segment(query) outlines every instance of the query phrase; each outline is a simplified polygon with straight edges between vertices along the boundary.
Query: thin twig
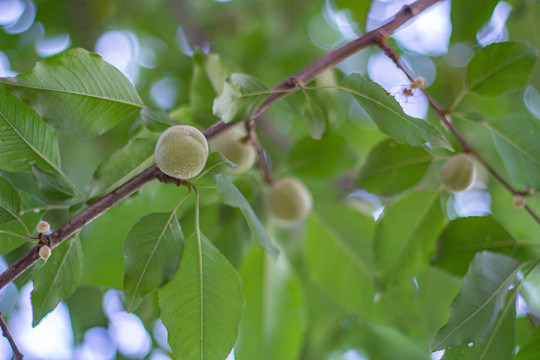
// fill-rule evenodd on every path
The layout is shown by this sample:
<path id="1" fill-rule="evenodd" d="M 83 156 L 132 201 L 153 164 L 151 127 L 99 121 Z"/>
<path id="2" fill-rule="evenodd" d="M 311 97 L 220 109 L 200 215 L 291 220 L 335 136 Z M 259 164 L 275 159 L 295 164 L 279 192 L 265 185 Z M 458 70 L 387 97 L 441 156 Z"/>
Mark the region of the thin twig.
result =
<path id="1" fill-rule="evenodd" d="M 275 92 L 271 93 L 250 118 L 255 119 L 265 111 L 269 106 L 298 89 L 300 84 L 307 84 L 325 71 L 331 69 L 341 62 L 364 48 L 376 44 L 378 40 L 389 36 L 402 25 L 415 16 L 441 0 L 419 0 L 412 4 L 404 6 L 389 22 L 376 29 L 369 32 L 342 47 L 328 53 L 310 65 L 295 74 L 274 88 Z M 50 247 L 54 248 L 99 216 L 123 199 L 138 190 L 147 183 L 161 176 L 162 173 L 155 164 L 127 182 L 90 205 L 60 228 L 48 236 L 44 236 L 44 240 L 48 242 Z M 14 263 L 0 275 L 0 289 L 18 277 L 31 266 L 39 260 L 39 247 L 36 246 Z M 210 139 L 236 125 L 235 123 L 226 123 L 219 121 L 203 131 L 203 135 Z"/>
<path id="2" fill-rule="evenodd" d="M 246 140 L 256 149 L 258 158 L 258 167 L 262 174 L 266 184 L 273 184 L 273 178 L 270 170 L 266 161 L 264 149 L 260 143 L 256 134 L 255 127 L 256 127 L 255 120 L 251 119 L 246 122 L 245 125 L 247 133 Z"/>
<path id="3" fill-rule="evenodd" d="M 453 135 L 458 141 L 462 147 L 463 152 L 470 154 L 501 184 L 514 196 L 518 195 L 525 196 L 530 194 L 528 190 L 521 191 L 515 188 L 500 175 L 466 140 L 453 124 L 449 118 L 448 113 L 449 111 L 436 102 L 434 98 L 424 89 L 421 89 L 430 105 L 438 114 L 443 124 Z M 390 46 L 386 44 L 385 39 L 378 39 L 378 45 L 384 52 L 407 77 L 411 82 L 415 80 L 410 71 L 402 64 L 394 50 Z M 531 207 L 525 203 L 524 207 L 527 212 L 531 215 L 536 222 L 540 224 L 540 218 Z"/>
<path id="4" fill-rule="evenodd" d="M 2 315 L 0 311 L 0 328 L 1 326 L 3 336 L 7 339 L 11 347 L 13 352 L 13 356 L 15 360 L 23 360 L 24 356 L 19 350 L 11 334 L 7 325 L 4 320 Z"/>

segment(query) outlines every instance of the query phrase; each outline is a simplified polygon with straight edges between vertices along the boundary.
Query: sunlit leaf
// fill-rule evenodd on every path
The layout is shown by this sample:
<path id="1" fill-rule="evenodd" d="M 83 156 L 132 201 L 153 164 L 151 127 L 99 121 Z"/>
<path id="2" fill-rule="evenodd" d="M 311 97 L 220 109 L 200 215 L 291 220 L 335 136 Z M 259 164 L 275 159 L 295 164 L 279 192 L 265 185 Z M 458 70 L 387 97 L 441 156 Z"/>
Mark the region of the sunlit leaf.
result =
<path id="1" fill-rule="evenodd" d="M 184 243 L 184 237 L 179 223 L 174 212 L 170 213 L 152 213 L 140 219 L 133 227 L 126 238 L 123 254 L 125 259 L 124 272 L 124 293 L 126 310 L 132 311 L 138 307 L 144 296 L 162 286 L 171 279 L 180 265 Z"/>
<path id="2" fill-rule="evenodd" d="M 371 150 L 359 173 L 358 182 L 358 186 L 365 189 L 369 192 L 381 195 L 393 195 L 411 187 L 417 183 L 423 176 L 433 159 L 433 158 L 423 147 L 415 147 L 405 144 L 398 144 L 394 140 L 388 139 L 380 143 Z"/>
<path id="3" fill-rule="evenodd" d="M 195 235 L 187 240 L 180 268 L 170 282 L 160 290 L 159 295 L 162 320 L 168 331 L 168 340 L 177 359 L 225 359 L 231 350 L 236 340 L 240 320 L 244 306 L 244 302 L 241 292 L 241 281 L 239 275 L 234 269 L 205 236 L 201 234 L 200 244 Z"/>
<path id="4" fill-rule="evenodd" d="M 247 121 L 253 114 L 256 109 L 265 99 L 269 94 L 269 90 L 257 79 L 244 74 L 232 74 L 227 80 L 223 88 L 223 92 L 214 100 L 213 107 L 213 113 L 221 118 L 225 122 Z"/>
<path id="5" fill-rule="evenodd" d="M 411 117 L 405 114 L 397 101 L 391 96 L 380 86 L 370 80 L 364 79 L 360 74 L 351 74 L 341 83 L 341 88 L 350 92 L 358 103 L 362 106 L 379 129 L 399 143 L 407 143 L 414 146 L 419 146 L 428 142 L 433 146 L 453 149 L 442 133 L 437 129 L 424 120 Z"/>
<path id="6" fill-rule="evenodd" d="M 448 223 L 439 235 L 437 243 L 437 249 L 432 261 L 433 264 L 450 272 L 460 276 L 465 275 L 470 264 L 477 252 L 484 250 L 506 254 L 508 254 L 516 243 L 512 236 L 492 217 L 483 217 L 474 216 L 468 217 L 456 218 Z"/>
<path id="7" fill-rule="evenodd" d="M 42 318 L 55 308 L 61 301 L 65 299 L 73 293 L 79 284 L 81 278 L 83 266 L 83 259 L 80 241 L 77 234 L 61 244 L 53 250 L 49 258 L 44 265 L 35 272 L 32 278 L 34 285 L 34 289 L 32 293 L 33 323 L 34 327 L 40 322 Z"/>
<path id="8" fill-rule="evenodd" d="M 432 350 L 437 350 L 464 344 L 480 342 L 492 331 L 492 327 L 503 308 L 506 295 L 510 284 L 514 279 L 521 267 L 519 263 L 513 259 L 504 255 L 484 251 L 476 254 L 465 276 L 463 286 L 458 295 L 452 304 L 449 320 L 436 334 L 432 343 Z"/>
<path id="9" fill-rule="evenodd" d="M 274 258 L 279 254 L 279 250 L 267 233 L 254 212 L 250 205 L 242 194 L 234 185 L 227 176 L 219 175 L 217 182 L 217 189 L 225 204 L 234 207 L 239 208 L 244 216 L 253 235 L 255 243 L 266 251 L 270 256 Z"/>
<path id="10" fill-rule="evenodd" d="M 77 47 L 45 59 L 37 64 L 33 70 L 19 75 L 13 78 L 0 78 L 0 84 L 16 94 L 29 104 L 46 120 L 58 130 L 72 136 L 82 137 L 99 135 L 107 131 L 134 112 L 143 108 L 143 103 L 135 89 L 119 70 L 106 62 L 98 55 Z"/>
<path id="11" fill-rule="evenodd" d="M 499 42 L 488 45 L 475 55 L 468 64 L 466 83 L 468 90 L 482 95 L 491 96 L 497 96 L 524 86 L 530 75 L 538 54 L 538 50 L 526 43 L 508 42 Z"/>
<path id="12" fill-rule="evenodd" d="M 412 277 L 427 268 L 430 259 L 435 249 L 437 235 L 443 226 L 443 218 L 440 200 L 440 191 L 435 192 L 428 192 L 414 193 L 385 208 L 381 218 L 376 225 L 373 243 L 374 262 L 379 279 L 380 285 L 383 289 L 388 285 Z"/>
<path id="13" fill-rule="evenodd" d="M 246 307 L 241 321 L 239 335 L 235 348 L 235 360 L 254 359 L 276 360 L 297 359 L 302 348 L 303 336 L 306 324 L 304 308 L 304 299 L 299 281 L 293 272 L 285 257 L 281 254 L 277 261 L 269 260 L 260 249 L 254 247 L 252 252 L 246 257 L 241 272 L 243 291 L 246 301 Z"/>

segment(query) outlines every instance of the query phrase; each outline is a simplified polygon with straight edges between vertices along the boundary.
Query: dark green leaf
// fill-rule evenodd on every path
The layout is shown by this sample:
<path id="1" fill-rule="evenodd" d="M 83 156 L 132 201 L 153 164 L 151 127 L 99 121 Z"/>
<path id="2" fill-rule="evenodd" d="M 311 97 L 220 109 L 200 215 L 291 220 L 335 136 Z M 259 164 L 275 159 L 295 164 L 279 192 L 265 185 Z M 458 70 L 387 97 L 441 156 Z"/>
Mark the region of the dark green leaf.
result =
<path id="1" fill-rule="evenodd" d="M 0 176 L 0 224 L 3 224 L 19 218 L 19 213 L 21 200 L 20 196 L 18 192 L 8 180 Z"/>
<path id="2" fill-rule="evenodd" d="M 307 137 L 299 141 L 290 152 L 288 162 L 290 170 L 301 176 L 308 176 L 320 178 L 329 178 L 337 176 L 349 170 L 356 163 L 356 157 L 347 144 L 345 139 L 339 135 L 331 134 L 326 134 L 319 140 L 315 140 L 310 137 Z"/>
<path id="3" fill-rule="evenodd" d="M 11 221 L 5 224 L 0 225 L 0 254 L 7 253 L 30 241 L 29 236 L 33 233 L 36 226 L 41 219 L 43 214 L 39 212 L 30 212 L 20 216 L 20 221 Z"/>
<path id="4" fill-rule="evenodd" d="M 398 102 L 376 83 L 365 79 L 360 74 L 350 74 L 344 81 L 341 86 L 342 89 L 350 92 L 358 103 L 362 106 L 379 129 L 380 130 L 400 143 L 407 143 L 414 146 L 419 146 L 428 142 L 433 146 L 446 148 L 451 150 L 452 148 L 442 133 L 437 129 L 425 121 L 421 119 L 411 117 L 405 114 Z"/>
<path id="5" fill-rule="evenodd" d="M 219 175 L 217 181 L 217 189 L 222 198 L 224 203 L 233 207 L 239 208 L 244 216 L 253 235 L 255 243 L 266 251 L 272 258 L 276 258 L 279 253 L 279 249 L 273 242 L 260 222 L 250 205 L 242 194 L 234 185 L 226 175 Z"/>
<path id="6" fill-rule="evenodd" d="M 435 265 L 457 275 L 462 276 L 466 273 L 470 263 L 473 259 L 476 253 L 483 250 L 508 254 L 516 243 L 512 236 L 495 220 L 490 217 L 464 217 L 455 219 L 448 223 L 439 235 L 437 245 L 437 249 L 432 262 Z"/>
<path id="7" fill-rule="evenodd" d="M 60 159 L 56 132 L 35 113 L 34 111 L 13 95 L 4 89 L 0 87 L 0 169 L 14 172 L 30 170 L 31 166 L 34 165 L 42 169 L 52 169 L 59 173 Z"/>
<path id="8" fill-rule="evenodd" d="M 373 243 L 374 257 L 374 263 L 378 273 L 380 285 L 383 289 L 388 285 L 414 276 L 427 268 L 430 259 L 435 249 L 436 237 L 443 225 L 443 217 L 441 209 L 440 192 L 428 192 L 414 193 L 385 208 L 381 218 L 376 225 Z"/>
<path id="9" fill-rule="evenodd" d="M 489 122 L 490 127 L 497 151 L 502 159 L 506 169 L 513 180 L 520 184 L 531 188 L 540 189 L 540 122 L 523 114 L 514 114 L 497 121 Z"/>
<path id="10" fill-rule="evenodd" d="M 184 243 L 183 234 L 175 212 L 170 213 L 152 213 L 140 219 L 133 227 L 126 238 L 123 252 L 125 261 L 124 266 L 124 292 L 126 311 L 134 311 L 146 295 L 167 283 L 173 276 L 180 265 Z"/>
<path id="11" fill-rule="evenodd" d="M 507 256 L 484 251 L 477 253 L 465 276 L 462 289 L 452 304 L 449 321 L 437 332 L 432 343 L 432 349 L 437 350 L 464 344 L 481 342 L 492 330 L 493 325 L 503 308 L 508 288 L 521 267 L 519 263 Z"/>
<path id="12" fill-rule="evenodd" d="M 250 76 L 243 74 L 232 74 L 227 80 L 223 88 L 223 92 L 214 100 L 213 107 L 213 113 L 221 118 L 225 122 L 229 122 L 244 121 L 249 119 L 257 108 L 266 98 L 269 94 L 269 90 L 258 80 Z"/>
<path id="13" fill-rule="evenodd" d="M 375 146 L 370 152 L 365 162 L 360 170 L 358 181 L 358 186 L 365 189 L 369 192 L 385 196 L 396 194 L 413 186 L 420 180 L 433 160 L 433 158 L 423 147 L 415 147 L 405 144 L 398 144 L 393 140 L 387 139 Z"/>
<path id="14" fill-rule="evenodd" d="M 526 43 L 506 42 L 491 44 L 487 46 L 474 56 L 468 64 L 466 82 L 468 90 L 486 96 L 497 96 L 524 86 L 529 77 L 538 55 L 538 50 Z"/>
<path id="15" fill-rule="evenodd" d="M 536 360 L 540 358 L 540 327 L 537 326 L 533 334 L 525 346 L 521 348 L 514 359 L 517 360 Z"/>
<path id="16" fill-rule="evenodd" d="M 35 167 L 32 167 L 32 173 L 37 183 L 41 195 L 50 200 L 57 201 L 63 201 L 71 198 L 76 197 L 76 195 L 68 183 L 66 183 L 65 179 L 50 170 L 41 170 Z"/>
<path id="17" fill-rule="evenodd" d="M 35 272 L 32 278 L 34 285 L 34 289 L 32 293 L 33 326 L 37 326 L 41 319 L 56 307 L 58 303 L 70 296 L 75 290 L 79 284 L 81 278 L 83 266 L 83 259 L 80 241 L 78 235 L 76 235 L 60 244 L 57 248 L 53 249 L 49 258 L 43 266 Z"/>
<path id="18" fill-rule="evenodd" d="M 494 9 L 498 2 L 498 0 L 481 0 L 476 1 L 460 0 L 452 0 L 451 5 L 452 41 L 454 43 L 469 41 L 476 42 L 476 35 L 484 23 L 489 21 Z"/>
<path id="19" fill-rule="evenodd" d="M 0 86 L 4 86 L 15 93 L 27 102 L 58 130 L 72 136 L 82 137 L 99 135 L 107 131 L 134 112 L 139 110 L 143 107 L 143 103 L 135 89 L 119 70 L 106 62 L 98 55 L 79 48 L 69 50 L 45 59 L 37 64 L 35 68 L 14 78 L 0 78 Z"/>
<path id="20" fill-rule="evenodd" d="M 201 234 L 200 243 L 194 235 L 187 241 L 182 258 L 181 266 L 171 281 L 159 291 L 159 297 L 162 320 L 168 331 L 169 343 L 177 359 L 225 359 L 230 352 L 235 342 L 238 332 L 238 328 L 244 305 L 244 300 L 241 293 L 241 281 L 238 274 L 222 255 L 205 236 Z"/>
<path id="21" fill-rule="evenodd" d="M 246 301 L 246 307 L 240 325 L 239 336 L 235 346 L 235 360 L 263 358 L 267 360 L 274 360 L 297 359 L 302 348 L 302 342 L 306 324 L 302 288 L 286 259 L 282 254 L 277 261 L 269 260 L 261 250 L 253 247 L 253 251 L 245 259 L 241 273 L 243 290 Z"/>
<path id="22" fill-rule="evenodd" d="M 154 155 L 156 143 L 159 137 L 157 134 L 145 134 L 145 135 L 132 139 L 125 146 L 118 150 L 100 164 L 94 173 L 93 180 L 93 187 L 89 197 L 92 197 L 109 192 L 140 173 L 154 163 Z"/>
<path id="23" fill-rule="evenodd" d="M 308 268 L 313 279 L 318 286 L 336 301 L 347 308 L 365 314 L 370 312 L 375 294 L 371 261 L 371 243 L 374 226 L 374 220 L 346 207 L 328 206 L 330 207 L 317 207 L 311 212 L 307 219 L 305 258 Z"/>

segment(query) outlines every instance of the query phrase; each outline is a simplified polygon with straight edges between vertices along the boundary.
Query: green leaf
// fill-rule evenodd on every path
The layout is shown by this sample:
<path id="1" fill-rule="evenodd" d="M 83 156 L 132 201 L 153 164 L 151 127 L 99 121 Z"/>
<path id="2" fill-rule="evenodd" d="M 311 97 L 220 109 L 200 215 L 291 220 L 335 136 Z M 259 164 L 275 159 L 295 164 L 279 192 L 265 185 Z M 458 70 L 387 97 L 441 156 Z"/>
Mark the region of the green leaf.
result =
<path id="1" fill-rule="evenodd" d="M 240 320 L 244 306 L 244 302 L 241 292 L 241 281 L 238 274 L 222 255 L 202 233 L 200 243 L 194 235 L 186 243 L 180 268 L 170 282 L 159 291 L 159 298 L 162 320 L 168 331 L 169 343 L 177 359 L 225 359 L 230 352 L 236 340 Z"/>
<path id="2" fill-rule="evenodd" d="M 58 130 L 71 136 L 80 137 L 94 136 L 104 133 L 135 111 L 139 111 L 143 107 L 143 103 L 135 89 L 119 70 L 106 62 L 98 55 L 78 48 L 69 50 L 47 58 L 36 64 L 35 68 L 14 78 L 0 78 L 0 84 L 16 94 L 38 111 L 41 115 Z"/>
<path id="3" fill-rule="evenodd" d="M 533 334 L 529 340 L 519 351 L 514 359 L 515 360 L 537 360 L 540 356 L 540 327 L 537 326 Z"/>
<path id="4" fill-rule="evenodd" d="M 28 238 L 31 234 L 42 217 L 44 213 L 36 212 L 30 212 L 20 216 L 20 221 L 13 221 L 0 225 L 0 254 L 8 253 L 13 250 L 24 244 L 26 244 L 32 240 Z"/>
<path id="5" fill-rule="evenodd" d="M 184 243 L 183 234 L 175 212 L 170 213 L 152 213 L 141 218 L 133 227 L 125 240 L 123 252 L 125 261 L 124 268 L 124 292 L 126 311 L 134 311 L 146 295 L 167 283 L 173 276 L 180 265 Z"/>
<path id="6" fill-rule="evenodd" d="M 370 314 L 375 293 L 371 261 L 371 243 L 374 226 L 374 220 L 354 210 L 343 206 L 320 206 L 313 209 L 307 219 L 305 254 L 306 262 L 311 276 L 316 284 L 326 293 L 345 308 L 365 314 Z"/>
<path id="7" fill-rule="evenodd" d="M 4 224 L 13 220 L 19 219 L 19 215 L 21 199 L 19 193 L 11 183 L 5 178 L 0 176 L 0 224 Z"/>
<path id="8" fill-rule="evenodd" d="M 277 360 L 298 359 L 302 346 L 306 322 L 302 287 L 284 256 L 280 255 L 277 261 L 269 260 L 259 248 L 253 248 L 252 252 L 248 254 L 244 262 L 241 273 L 243 290 L 246 301 L 246 307 L 240 325 L 239 336 L 234 348 L 236 360 L 246 359 Z"/>
<path id="9" fill-rule="evenodd" d="M 401 192 L 415 185 L 422 177 L 431 163 L 433 158 L 423 147 L 415 147 L 405 144 L 398 144 L 393 140 L 387 139 L 375 146 L 369 153 L 365 162 L 359 172 L 358 186 L 365 189 L 369 192 L 385 196 L 393 195 Z"/>
<path id="10" fill-rule="evenodd" d="M 460 0 L 453 0 L 451 4 L 452 42 L 453 43 L 468 41 L 476 42 L 476 34 L 481 28 L 483 24 L 489 21 L 494 9 L 498 2 L 498 0 L 481 0 L 476 1 Z"/>
<path id="11" fill-rule="evenodd" d="M 323 110 L 317 103 L 313 101 L 306 95 L 307 98 L 304 107 L 304 116 L 308 122 L 310 134 L 312 138 L 316 140 L 320 140 L 324 133 L 326 128 L 326 121 Z"/>
<path id="12" fill-rule="evenodd" d="M 217 182 L 217 189 L 225 204 L 240 209 L 245 218 L 252 233 L 256 244 L 267 252 L 272 258 L 276 258 L 279 253 L 279 249 L 273 242 L 260 222 L 250 205 L 242 194 L 230 180 L 226 175 L 218 175 Z"/>
<path id="13" fill-rule="evenodd" d="M 368 19 L 368 14 L 371 7 L 371 1 L 342 0 L 336 0 L 335 3 L 340 9 L 349 9 L 351 14 L 355 21 L 361 24 L 359 29 L 363 30 L 367 19 Z"/>
<path id="14" fill-rule="evenodd" d="M 200 124 L 205 126 L 209 126 L 219 119 L 212 113 L 213 101 L 218 95 L 222 93 L 224 84 L 227 78 L 232 72 L 232 66 L 225 64 L 221 58 L 215 54 L 210 54 L 206 55 L 201 53 L 195 53 L 193 56 L 193 72 L 191 84 L 190 99 L 190 103 L 194 120 Z"/>
<path id="15" fill-rule="evenodd" d="M 35 112 L 16 97 L 4 89 L 0 87 L 0 169 L 13 172 L 28 171 L 34 165 L 42 169 L 52 169 L 59 173 L 60 159 L 56 132 L 35 113 Z"/>
<path id="16" fill-rule="evenodd" d="M 514 295 L 510 297 L 488 336 L 485 340 L 479 343 L 469 344 L 464 344 L 446 349 L 442 360 L 462 360 L 466 359 L 483 360 L 497 359 L 498 360 L 509 360 L 513 358 L 515 347 L 516 315 L 516 303 Z M 514 288 L 512 292 L 517 291 Z"/>
<path id="17" fill-rule="evenodd" d="M 497 96 L 524 86 L 530 75 L 538 54 L 538 50 L 526 43 L 508 42 L 492 43 L 479 52 L 472 58 L 467 67 L 466 85 L 468 90 L 486 96 Z"/>
<path id="18" fill-rule="evenodd" d="M 213 174 L 218 174 L 225 173 L 237 167 L 238 166 L 226 158 L 219 152 L 212 152 L 209 156 L 206 163 L 204 168 L 201 173 L 204 174 L 208 173 Z"/>
<path id="19" fill-rule="evenodd" d="M 157 134 L 146 134 L 146 135 L 132 139 L 123 147 L 118 150 L 100 164 L 94 173 L 92 186 L 93 186 L 90 196 L 91 197 L 110 192 L 130 179 L 140 173 L 154 163 L 154 155 L 156 143 L 159 137 Z"/>
<path id="20" fill-rule="evenodd" d="M 41 170 L 35 167 L 32 167 L 32 173 L 37 183 L 41 195 L 47 199 L 55 201 L 63 201 L 77 196 L 72 189 L 68 183 L 62 177 L 50 170 Z"/>
<path id="21" fill-rule="evenodd" d="M 164 131 L 171 126 L 178 125 L 163 109 L 157 108 L 144 107 L 139 114 L 140 119 L 145 126 L 151 131 L 160 133 Z"/>
<path id="22" fill-rule="evenodd" d="M 451 146 L 441 132 L 427 122 L 421 119 L 411 117 L 405 114 L 397 101 L 391 96 L 380 86 L 372 81 L 364 79 L 360 74 L 351 74 L 345 78 L 340 88 L 350 92 L 358 103 L 363 107 L 375 124 L 381 131 L 400 143 L 406 143 L 415 146 L 419 146 L 429 142 L 432 146 L 445 148 L 452 150 Z"/>
<path id="23" fill-rule="evenodd" d="M 437 245 L 437 249 L 432 261 L 433 264 L 450 272 L 459 276 L 465 275 L 470 264 L 477 252 L 484 250 L 506 254 L 510 252 L 516 243 L 512 236 L 492 217 L 481 217 L 473 216 L 458 218 L 450 221 L 439 235 Z"/>
<path id="24" fill-rule="evenodd" d="M 300 140 L 289 153 L 288 164 L 291 171 L 301 176 L 307 176 L 319 178 L 328 178 L 335 177 L 349 170 L 356 162 L 356 156 L 349 147 L 344 138 L 338 135 L 332 134 L 326 134 L 319 140 L 314 140 L 310 136 Z"/>
<path id="25" fill-rule="evenodd" d="M 491 332 L 493 325 L 503 308 L 505 299 L 509 286 L 522 266 L 513 259 L 507 256 L 484 251 L 477 253 L 465 276 L 463 286 L 455 300 L 453 301 L 449 320 L 436 334 L 432 343 L 432 350 L 438 350 L 471 342 L 475 343 L 483 340 Z"/>
<path id="26" fill-rule="evenodd" d="M 524 186 L 536 189 L 540 189 L 540 122 L 524 114 L 514 114 L 497 121 L 489 122 L 489 126 L 492 131 L 492 135 L 497 151 L 502 159 L 506 169 L 513 180 Z"/>
<path id="27" fill-rule="evenodd" d="M 268 89 L 257 79 L 247 75 L 234 73 L 228 78 L 223 88 L 223 92 L 214 100 L 213 107 L 213 113 L 221 118 L 225 122 L 230 122 L 245 121 L 250 119 L 254 112 L 270 93 Z"/>
<path id="28" fill-rule="evenodd" d="M 42 318 L 55 308 L 60 302 L 70 296 L 75 290 L 79 284 L 82 275 L 83 263 L 83 259 L 81 246 L 78 235 L 76 235 L 65 241 L 53 250 L 49 258 L 43 266 L 35 272 L 32 278 L 34 285 L 34 289 L 32 293 L 33 323 L 34 327 L 40 322 Z"/>
<path id="29" fill-rule="evenodd" d="M 388 285 L 414 276 L 427 268 L 430 259 L 435 249 L 436 237 L 443 225 L 443 218 L 440 199 L 440 191 L 435 192 L 428 192 L 414 193 L 385 208 L 382 217 L 378 220 L 375 230 L 373 244 L 374 263 L 376 268 L 380 283 L 383 289 Z"/>

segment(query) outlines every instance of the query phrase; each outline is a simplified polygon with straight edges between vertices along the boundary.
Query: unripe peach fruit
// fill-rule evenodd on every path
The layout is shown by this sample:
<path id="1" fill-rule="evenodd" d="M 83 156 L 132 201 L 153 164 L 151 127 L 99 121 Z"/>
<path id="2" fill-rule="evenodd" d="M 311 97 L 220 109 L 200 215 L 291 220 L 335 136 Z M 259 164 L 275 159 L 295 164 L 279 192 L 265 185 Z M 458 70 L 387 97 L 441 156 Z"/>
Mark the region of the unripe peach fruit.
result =
<path id="1" fill-rule="evenodd" d="M 285 177 L 274 183 L 267 191 L 265 195 L 266 204 L 271 216 L 279 226 L 289 227 L 294 225 L 306 217 L 312 207 L 312 198 L 309 191 L 302 182 L 297 179 L 289 177 Z"/>
<path id="2" fill-rule="evenodd" d="M 475 173 L 473 160 L 466 154 L 460 153 L 450 158 L 442 167 L 440 173 L 440 178 L 443 185 L 449 192 L 458 192 L 467 189 L 472 183 L 474 179 Z"/>
<path id="3" fill-rule="evenodd" d="M 239 174 L 251 168 L 255 161 L 256 157 L 256 151 L 254 147 L 242 141 L 245 137 L 245 133 L 239 129 L 235 128 L 221 135 L 211 142 L 210 145 L 212 151 L 220 152 L 226 158 L 237 165 L 237 167 L 227 173 L 231 174 Z"/>

